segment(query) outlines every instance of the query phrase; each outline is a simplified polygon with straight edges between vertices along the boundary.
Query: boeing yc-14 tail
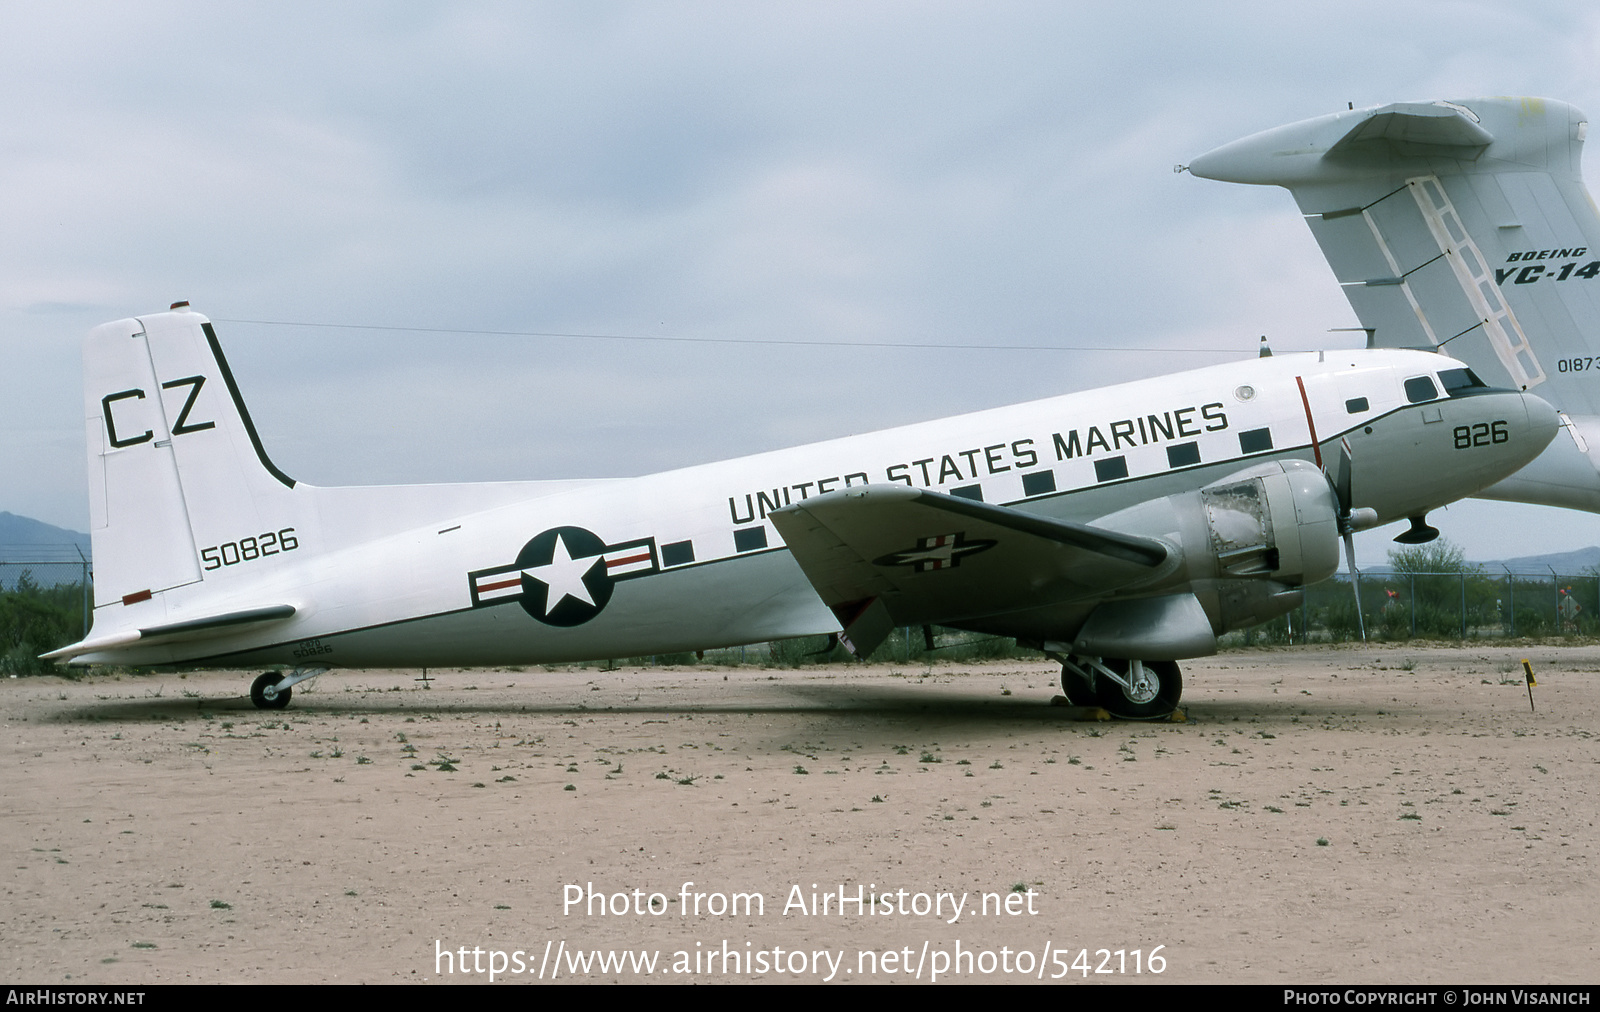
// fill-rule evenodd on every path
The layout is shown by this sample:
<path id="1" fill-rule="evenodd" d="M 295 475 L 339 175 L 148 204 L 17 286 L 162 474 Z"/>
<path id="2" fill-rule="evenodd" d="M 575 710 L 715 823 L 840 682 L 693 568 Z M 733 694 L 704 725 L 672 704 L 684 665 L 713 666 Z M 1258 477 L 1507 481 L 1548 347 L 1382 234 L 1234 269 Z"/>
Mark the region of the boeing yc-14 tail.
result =
<path id="1" fill-rule="evenodd" d="M 1464 361 L 1489 383 L 1540 393 L 1559 410 L 1564 432 L 1533 464 L 1477 496 L 1600 512 L 1600 247 L 1600 215 L 1582 180 L 1581 157 L 1589 120 L 1574 107 L 1548 99 L 1499 97 L 1398 103 L 1325 115 L 1244 137 L 1196 158 L 1187 168 L 1196 176 L 1234 182 L 1279 185 L 1290 190 L 1367 335 L 1368 347 L 1438 349 Z"/>
<path id="2" fill-rule="evenodd" d="M 288 666 L 257 677 L 251 694 L 260 707 L 286 706 L 294 683 L 333 667 L 533 664 L 704 649 L 828 632 L 866 656 L 897 626 L 936 624 L 1012 637 L 1060 659 L 1068 698 L 1133 718 L 1170 713 L 1182 692 L 1177 660 L 1213 653 L 1217 635 L 1283 614 L 1300 603 L 1304 587 L 1336 572 L 1340 541 L 1359 528 L 1404 520 L 1423 530 L 1427 512 L 1495 484 L 1536 458 L 1557 432 L 1557 413 L 1536 395 L 1486 386 L 1466 365 L 1436 353 L 1378 350 L 1268 357 L 631 479 L 321 489 L 294 481 L 267 456 L 210 322 L 181 303 L 173 311 L 104 324 L 87 337 L 85 402 L 95 575 L 94 628 L 84 640 L 46 656 L 76 664 Z"/>

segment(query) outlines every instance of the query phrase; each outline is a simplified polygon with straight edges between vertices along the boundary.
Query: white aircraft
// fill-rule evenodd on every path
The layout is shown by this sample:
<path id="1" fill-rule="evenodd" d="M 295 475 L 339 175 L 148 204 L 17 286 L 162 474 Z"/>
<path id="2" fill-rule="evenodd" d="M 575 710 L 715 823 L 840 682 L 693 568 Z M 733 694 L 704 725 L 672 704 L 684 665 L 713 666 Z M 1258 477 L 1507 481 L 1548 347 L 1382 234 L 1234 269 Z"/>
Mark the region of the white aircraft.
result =
<path id="1" fill-rule="evenodd" d="M 267 457 L 209 321 L 180 302 L 172 311 L 101 325 L 86 339 L 86 409 L 95 582 L 94 625 L 86 639 L 45 656 L 78 664 L 294 665 L 256 678 L 251 696 L 260 708 L 287 706 L 293 684 L 333 667 L 533 664 L 684 651 L 829 632 L 865 656 L 896 626 L 936 624 L 1015 637 L 1061 660 L 1068 698 L 1132 718 L 1169 714 L 1182 692 L 1177 660 L 1215 652 L 1217 635 L 1286 613 L 1337 567 L 1339 540 L 1358 528 L 1416 517 L 1502 480 L 1535 458 L 1557 433 L 1556 413 L 1536 395 L 1488 388 L 1464 365 L 1437 353 L 1385 350 L 1275 356 L 631 479 L 379 487 L 311 488 L 288 477 Z"/>
<path id="2" fill-rule="evenodd" d="M 1235 182 L 1282 185 L 1290 190 L 1365 330 L 1368 347 L 1439 349 L 1465 362 L 1492 384 L 1538 392 L 1558 409 L 1564 431 L 1532 465 L 1474 495 L 1600 512 L 1600 356 L 1600 215 L 1582 180 L 1581 159 L 1588 118 L 1571 106 L 1545 99 L 1503 97 L 1402 103 L 1336 113 L 1254 134 L 1198 157 L 1187 168 L 1196 176 Z"/>

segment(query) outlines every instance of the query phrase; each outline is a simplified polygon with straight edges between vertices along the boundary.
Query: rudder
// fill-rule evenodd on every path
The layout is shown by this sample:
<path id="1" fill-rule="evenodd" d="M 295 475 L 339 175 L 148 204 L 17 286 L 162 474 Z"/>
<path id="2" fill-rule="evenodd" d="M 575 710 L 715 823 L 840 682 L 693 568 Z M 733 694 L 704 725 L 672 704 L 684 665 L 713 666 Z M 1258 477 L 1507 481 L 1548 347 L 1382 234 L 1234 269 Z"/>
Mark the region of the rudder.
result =
<path id="1" fill-rule="evenodd" d="M 247 571 L 240 564 L 302 544 L 310 517 L 295 483 L 267 458 L 208 320 L 179 303 L 171 312 L 108 323 L 91 331 L 85 345 L 85 395 L 96 610 L 115 604 L 132 605 L 183 586 Z"/>

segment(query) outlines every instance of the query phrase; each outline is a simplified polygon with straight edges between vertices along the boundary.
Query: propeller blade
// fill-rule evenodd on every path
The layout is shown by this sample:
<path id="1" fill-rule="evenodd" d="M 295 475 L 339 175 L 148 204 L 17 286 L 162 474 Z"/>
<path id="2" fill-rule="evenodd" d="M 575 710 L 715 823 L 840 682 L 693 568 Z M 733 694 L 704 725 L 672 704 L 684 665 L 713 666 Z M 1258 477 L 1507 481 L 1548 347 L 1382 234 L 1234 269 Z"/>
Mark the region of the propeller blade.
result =
<path id="1" fill-rule="evenodd" d="M 1363 644 L 1367 641 L 1364 623 L 1364 619 L 1359 590 L 1359 571 L 1355 564 L 1355 553 L 1353 531 L 1347 529 L 1343 536 L 1346 554 L 1347 567 L 1351 575 L 1352 586 L 1355 597 L 1355 607 L 1358 619 L 1358 626 Z"/>
<path id="2" fill-rule="evenodd" d="M 1339 506 L 1341 518 L 1347 518 L 1352 507 L 1351 481 L 1353 468 L 1352 450 L 1347 438 L 1341 438 L 1339 444 L 1339 452 L 1335 461 L 1331 462 L 1333 473 L 1330 477 Z"/>
<path id="3" fill-rule="evenodd" d="M 1364 644 L 1367 640 L 1359 589 L 1359 571 L 1356 566 L 1353 534 L 1358 526 L 1364 528 L 1377 521 L 1374 510 L 1364 508 L 1353 515 L 1351 485 L 1353 466 L 1353 454 L 1348 438 L 1340 438 L 1338 456 L 1324 466 L 1324 473 L 1335 496 L 1337 505 L 1337 527 L 1344 543 L 1347 568 L 1350 574 L 1360 635 Z"/>

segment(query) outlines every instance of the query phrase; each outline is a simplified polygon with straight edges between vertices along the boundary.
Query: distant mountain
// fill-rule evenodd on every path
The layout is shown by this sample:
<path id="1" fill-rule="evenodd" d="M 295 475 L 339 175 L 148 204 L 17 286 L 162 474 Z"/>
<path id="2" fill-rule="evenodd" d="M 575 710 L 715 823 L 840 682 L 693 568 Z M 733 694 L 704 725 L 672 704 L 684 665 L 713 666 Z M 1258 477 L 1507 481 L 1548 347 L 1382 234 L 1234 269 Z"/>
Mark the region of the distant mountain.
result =
<path id="1" fill-rule="evenodd" d="M 1561 577 L 1585 576 L 1591 569 L 1600 572 L 1600 546 L 1591 546 L 1574 551 L 1487 561 L 1470 559 L 1467 565 L 1480 567 L 1487 575 L 1503 575 L 1508 572 L 1519 575 L 1540 575 L 1548 577 L 1553 573 Z M 1395 568 L 1386 562 L 1361 566 L 1361 573 L 1375 575 L 1393 573 Z M 1342 562 L 1340 572 L 1345 571 Z"/>
<path id="2" fill-rule="evenodd" d="M 1521 557 L 1495 562 L 1481 563 L 1488 572 L 1502 572 L 1507 569 L 1514 573 L 1542 574 L 1547 575 L 1553 572 L 1561 576 L 1580 576 L 1593 567 L 1600 567 L 1600 546 L 1592 546 L 1574 551 L 1544 555 Z"/>
<path id="3" fill-rule="evenodd" d="M 88 534 L 61 528 L 28 518 L 0 511 L 0 562 L 79 561 L 78 549 L 87 557 L 90 553 L 90 538 Z"/>

